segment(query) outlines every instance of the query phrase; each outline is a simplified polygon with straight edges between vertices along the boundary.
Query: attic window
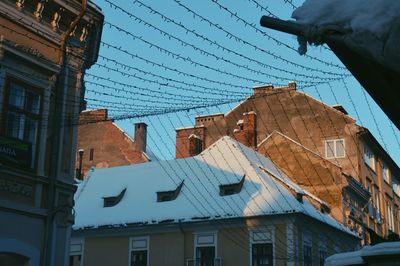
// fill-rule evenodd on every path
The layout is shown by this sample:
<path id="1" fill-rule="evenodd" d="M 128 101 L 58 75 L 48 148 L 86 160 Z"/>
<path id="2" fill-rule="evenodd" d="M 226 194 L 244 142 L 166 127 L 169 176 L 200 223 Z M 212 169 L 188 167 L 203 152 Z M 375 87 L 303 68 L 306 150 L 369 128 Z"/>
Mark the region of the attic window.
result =
<path id="1" fill-rule="evenodd" d="M 242 188 L 243 184 L 245 180 L 245 174 L 240 181 L 241 182 L 231 184 L 223 185 L 221 185 L 219 186 L 220 190 L 220 196 L 226 196 L 236 194 L 240 192 Z"/>
<path id="2" fill-rule="evenodd" d="M 185 180 L 183 180 L 178 187 L 174 190 L 168 191 L 164 191 L 156 192 L 157 194 L 157 202 L 163 202 L 175 200 L 179 194 L 183 185 L 184 181 Z"/>
<path id="3" fill-rule="evenodd" d="M 103 207 L 112 207 L 118 204 L 122 199 L 126 191 L 126 188 L 119 193 L 119 195 L 115 196 L 107 197 L 103 197 L 104 201 L 104 203 Z"/>

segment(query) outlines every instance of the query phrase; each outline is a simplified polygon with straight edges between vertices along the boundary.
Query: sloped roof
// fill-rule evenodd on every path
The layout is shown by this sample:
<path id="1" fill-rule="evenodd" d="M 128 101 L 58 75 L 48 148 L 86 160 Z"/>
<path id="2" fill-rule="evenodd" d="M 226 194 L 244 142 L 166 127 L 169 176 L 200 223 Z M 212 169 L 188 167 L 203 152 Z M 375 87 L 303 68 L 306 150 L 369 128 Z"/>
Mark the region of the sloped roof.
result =
<path id="1" fill-rule="evenodd" d="M 322 213 L 316 209 L 305 198 L 301 204 L 282 182 L 288 184 L 298 192 L 305 194 L 301 187 L 295 184 L 268 159 L 229 137 L 223 137 L 200 154 L 194 157 L 147 163 L 103 169 L 93 169 L 85 181 L 78 185 L 78 190 L 75 196 L 75 209 L 76 213 L 74 229 L 95 228 L 101 226 L 122 226 L 135 223 L 153 224 L 165 221 L 174 222 L 187 222 L 202 219 L 215 219 L 296 213 L 302 213 L 346 232 L 351 233 L 348 229 L 334 220 L 328 215 Z M 244 175 L 245 179 L 241 192 L 227 196 L 219 196 L 219 185 L 239 183 Z M 174 201 L 158 202 L 156 192 L 175 190 L 184 179 L 184 184 L 178 196 Z M 103 208 L 103 198 L 120 194 L 126 187 L 126 192 L 123 198 L 115 207 Z M 271 175 L 280 177 L 280 181 Z"/>
<path id="2" fill-rule="evenodd" d="M 380 257 L 380 262 L 382 262 L 382 265 L 388 265 L 390 264 L 385 264 L 385 260 L 381 258 L 384 256 L 392 256 L 392 258 L 395 256 L 400 257 L 400 242 L 398 241 L 396 242 L 390 242 L 382 243 L 372 246 L 364 246 L 361 250 L 350 252 L 340 253 L 333 255 L 329 257 L 325 260 L 325 265 L 332 266 L 358 265 L 366 265 L 364 258 L 373 257 L 375 256 Z"/>

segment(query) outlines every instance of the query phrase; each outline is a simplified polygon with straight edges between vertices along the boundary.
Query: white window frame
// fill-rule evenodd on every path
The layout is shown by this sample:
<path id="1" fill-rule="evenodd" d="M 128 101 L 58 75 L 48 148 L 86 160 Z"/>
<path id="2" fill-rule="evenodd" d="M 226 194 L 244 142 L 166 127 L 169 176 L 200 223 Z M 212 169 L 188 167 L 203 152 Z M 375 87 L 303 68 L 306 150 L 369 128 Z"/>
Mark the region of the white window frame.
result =
<path id="1" fill-rule="evenodd" d="M 371 150 L 368 145 L 364 144 L 363 157 L 364 162 L 375 172 L 376 170 L 376 157 L 374 153 Z M 366 158 L 367 156 L 368 158 L 368 159 Z"/>
<path id="2" fill-rule="evenodd" d="M 381 172 L 383 180 L 388 184 L 391 184 L 391 174 L 390 170 L 384 162 L 382 162 L 381 165 Z"/>
<path id="3" fill-rule="evenodd" d="M 137 237 L 130 237 L 129 240 L 129 259 L 128 266 L 132 265 L 131 264 L 132 255 L 132 251 L 147 251 L 147 266 L 149 266 L 150 258 L 150 251 L 149 247 L 150 237 L 148 236 L 139 236 Z M 133 244 L 134 241 L 145 241 L 146 244 L 140 247 L 134 247 Z"/>
<path id="4" fill-rule="evenodd" d="M 197 258 L 197 247 L 212 247 L 212 245 L 215 249 L 215 253 L 214 260 L 218 258 L 218 235 L 216 231 L 206 231 L 204 232 L 194 232 L 194 248 L 193 259 L 196 260 Z M 199 238 L 204 237 L 209 237 L 211 236 L 213 237 L 213 241 L 211 242 L 203 243 L 199 243 Z"/>
<path id="5" fill-rule="evenodd" d="M 83 264 L 84 256 L 84 247 L 85 247 L 84 243 L 84 239 L 72 239 L 70 245 L 69 253 L 69 257 L 72 256 L 80 255 L 81 257 L 81 261 L 80 266 L 84 265 Z"/>
<path id="6" fill-rule="evenodd" d="M 253 265 L 252 256 L 252 245 L 255 244 L 272 244 L 273 256 L 273 265 L 276 265 L 277 261 L 276 260 L 276 248 L 275 233 L 275 229 L 272 227 L 264 227 L 266 228 L 262 228 L 255 230 L 251 230 L 249 233 L 249 251 L 250 249 L 249 260 L 250 264 L 248 265 Z M 265 237 L 262 236 L 265 235 Z"/>
<path id="7" fill-rule="evenodd" d="M 328 159 L 340 158 L 344 158 L 346 157 L 345 144 L 345 140 L 343 139 L 332 139 L 328 140 L 325 140 L 325 157 Z M 343 154 L 342 156 L 338 156 L 337 153 L 337 144 L 338 142 L 342 142 L 343 150 Z M 333 146 L 334 146 L 332 153 L 333 151 L 333 156 L 328 156 L 328 142 L 333 142 Z"/>
<path id="8" fill-rule="evenodd" d="M 394 216 L 393 209 L 393 205 L 391 200 L 389 198 L 389 201 L 386 201 L 387 221 L 389 231 L 390 229 L 393 232 L 395 232 Z"/>

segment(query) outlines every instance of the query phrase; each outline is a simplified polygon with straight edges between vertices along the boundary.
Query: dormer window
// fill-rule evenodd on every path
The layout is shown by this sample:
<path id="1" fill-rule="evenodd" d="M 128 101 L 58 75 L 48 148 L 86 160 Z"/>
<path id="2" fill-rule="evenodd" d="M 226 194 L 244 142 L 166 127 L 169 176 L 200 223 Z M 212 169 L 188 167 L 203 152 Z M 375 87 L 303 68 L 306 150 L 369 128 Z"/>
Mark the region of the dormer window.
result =
<path id="1" fill-rule="evenodd" d="M 237 194 L 241 191 L 243 184 L 245 180 L 245 174 L 240 181 L 241 182 L 231 184 L 221 185 L 219 186 L 220 190 L 220 196 L 226 196 L 230 195 Z"/>
<path id="2" fill-rule="evenodd" d="M 117 205 L 122 199 L 126 191 L 126 188 L 119 193 L 119 195 L 115 196 L 107 197 L 103 197 L 104 201 L 104 203 L 103 207 L 112 207 Z"/>
<path id="3" fill-rule="evenodd" d="M 175 190 L 168 191 L 164 191 L 156 192 L 157 194 L 157 202 L 165 202 L 175 200 L 179 194 L 181 190 L 184 183 L 184 179 Z"/>

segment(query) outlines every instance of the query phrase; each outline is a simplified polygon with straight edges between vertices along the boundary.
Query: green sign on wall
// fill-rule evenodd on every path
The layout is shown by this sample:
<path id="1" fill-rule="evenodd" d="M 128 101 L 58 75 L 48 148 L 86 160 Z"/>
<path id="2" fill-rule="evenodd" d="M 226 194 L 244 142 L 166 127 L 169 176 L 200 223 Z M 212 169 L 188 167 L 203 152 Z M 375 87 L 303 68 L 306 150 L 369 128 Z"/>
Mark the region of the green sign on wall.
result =
<path id="1" fill-rule="evenodd" d="M 0 161 L 9 162 L 26 167 L 30 167 L 32 158 L 32 145 L 23 141 L 11 138 L 0 136 Z"/>

